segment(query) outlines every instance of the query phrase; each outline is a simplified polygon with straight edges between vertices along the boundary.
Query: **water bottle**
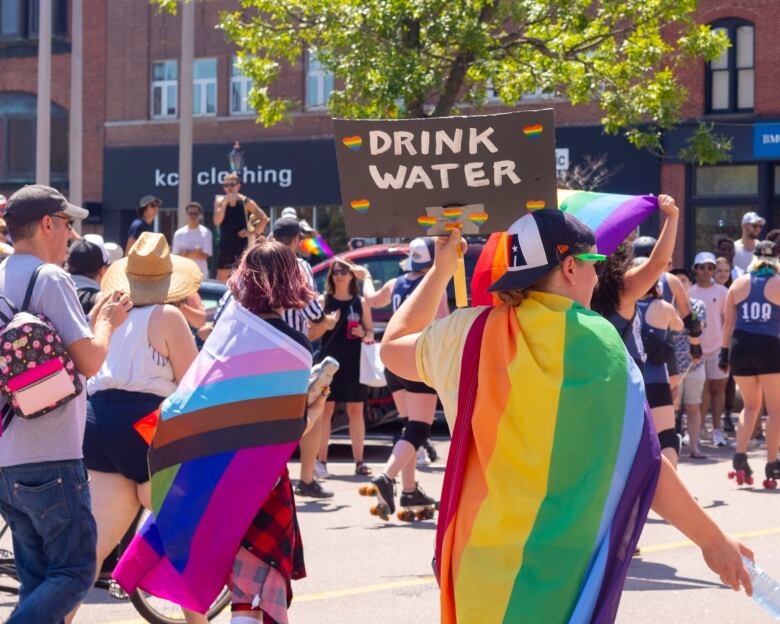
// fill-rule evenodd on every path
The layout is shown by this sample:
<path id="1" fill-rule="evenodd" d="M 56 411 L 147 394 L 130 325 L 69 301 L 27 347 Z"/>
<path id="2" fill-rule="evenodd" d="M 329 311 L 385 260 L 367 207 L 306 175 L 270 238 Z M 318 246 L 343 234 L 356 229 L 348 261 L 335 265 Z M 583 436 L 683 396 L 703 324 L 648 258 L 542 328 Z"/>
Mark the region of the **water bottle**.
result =
<path id="1" fill-rule="evenodd" d="M 776 620 L 780 622 L 780 584 L 749 559 L 743 556 L 743 561 L 748 572 L 751 578 L 753 589 L 753 600 L 757 603 Z"/>

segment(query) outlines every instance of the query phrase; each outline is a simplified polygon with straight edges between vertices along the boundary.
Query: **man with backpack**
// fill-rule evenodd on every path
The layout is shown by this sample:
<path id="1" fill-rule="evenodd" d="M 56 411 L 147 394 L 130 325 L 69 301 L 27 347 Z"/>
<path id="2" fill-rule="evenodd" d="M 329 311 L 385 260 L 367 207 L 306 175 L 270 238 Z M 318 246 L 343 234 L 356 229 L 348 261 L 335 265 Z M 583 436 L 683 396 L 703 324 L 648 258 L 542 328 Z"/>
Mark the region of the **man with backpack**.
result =
<path id="1" fill-rule="evenodd" d="M 86 594 L 94 580 L 96 529 L 92 515 L 86 471 L 82 459 L 82 445 L 86 416 L 85 377 L 95 375 L 104 361 L 112 332 L 123 323 L 132 304 L 124 293 L 114 292 L 97 302 L 88 321 L 84 314 L 72 280 L 60 266 L 64 263 L 74 221 L 89 215 L 85 209 L 72 205 L 56 189 L 38 184 L 21 188 L 9 198 L 5 216 L 17 252 L 0 265 L 0 310 L 4 319 L 0 334 L 14 338 L 14 342 L 0 340 L 0 386 L 4 428 L 0 442 L 0 512 L 12 530 L 14 556 L 20 581 L 19 604 L 7 624 L 38 623 L 58 623 Z M 42 401 L 48 405 L 45 409 L 24 407 Z M 69 383 L 72 393 L 63 397 L 60 393 Z M 55 371 L 42 378 L 38 372 L 42 369 Z M 20 375 L 18 363 L 28 360 Z M 25 375 L 38 377 L 33 385 Z"/>

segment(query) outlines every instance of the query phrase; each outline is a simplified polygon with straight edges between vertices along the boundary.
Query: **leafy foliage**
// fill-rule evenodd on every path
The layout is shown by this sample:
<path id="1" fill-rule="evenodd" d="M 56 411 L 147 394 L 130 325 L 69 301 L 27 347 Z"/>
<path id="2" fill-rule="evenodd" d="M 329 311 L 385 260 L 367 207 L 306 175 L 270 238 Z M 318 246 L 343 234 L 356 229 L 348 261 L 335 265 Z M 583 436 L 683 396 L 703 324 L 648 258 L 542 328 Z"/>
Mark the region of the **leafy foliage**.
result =
<path id="1" fill-rule="evenodd" d="M 299 63 L 304 54 L 312 53 L 336 79 L 329 105 L 336 116 L 374 118 L 442 116 L 460 113 L 464 106 L 481 108 L 492 94 L 510 106 L 522 100 L 524 94 L 539 92 L 563 96 L 573 104 L 597 103 L 603 112 L 602 123 L 608 133 L 623 132 L 636 147 L 662 152 L 661 133 L 677 124 L 687 93 L 677 78 L 678 70 L 689 63 L 714 59 L 728 44 L 726 36 L 694 22 L 695 0 L 242 0 L 240 9 L 222 13 L 220 26 L 238 47 L 242 68 L 255 83 L 249 100 L 264 125 L 276 124 L 301 103 L 274 97 L 271 88 L 285 64 Z M 151 0 L 165 10 L 175 11 L 176 0 Z M 701 134 L 689 147 L 705 144 Z"/>

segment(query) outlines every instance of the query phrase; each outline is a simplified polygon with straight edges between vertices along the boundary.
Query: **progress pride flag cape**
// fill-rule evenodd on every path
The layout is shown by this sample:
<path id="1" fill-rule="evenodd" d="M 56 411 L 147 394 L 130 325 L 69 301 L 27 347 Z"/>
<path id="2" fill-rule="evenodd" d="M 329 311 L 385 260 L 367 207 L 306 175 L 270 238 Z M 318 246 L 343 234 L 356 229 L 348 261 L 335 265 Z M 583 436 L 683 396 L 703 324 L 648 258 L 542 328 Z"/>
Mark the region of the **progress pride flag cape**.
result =
<path id="1" fill-rule="evenodd" d="M 572 214 L 591 228 L 595 234 L 599 253 L 611 255 L 626 237 L 658 208 L 658 197 L 647 195 L 639 196 L 567 190 L 558 189 L 559 209 Z M 491 234 L 479 258 L 474 270 L 471 283 L 472 305 L 494 305 L 493 296 L 487 290 L 500 276 L 506 263 L 497 262 L 497 254 L 503 254 L 506 246 L 502 242 L 506 236 L 501 232 Z"/>
<path id="2" fill-rule="evenodd" d="M 302 435 L 311 357 L 306 349 L 233 301 L 227 306 L 213 332 L 174 393 L 164 403 L 148 457 L 151 479 L 153 512 L 120 561 L 113 575 L 128 593 L 138 588 L 204 614 L 225 585 L 243 536 L 277 480 Z"/>

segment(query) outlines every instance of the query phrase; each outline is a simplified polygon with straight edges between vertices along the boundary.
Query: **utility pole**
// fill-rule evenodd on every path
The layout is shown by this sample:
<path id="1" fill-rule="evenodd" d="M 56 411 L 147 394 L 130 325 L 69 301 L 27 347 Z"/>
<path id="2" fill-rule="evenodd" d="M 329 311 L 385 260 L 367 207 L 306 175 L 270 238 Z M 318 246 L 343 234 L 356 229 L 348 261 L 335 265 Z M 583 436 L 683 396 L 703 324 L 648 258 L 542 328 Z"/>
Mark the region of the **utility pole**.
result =
<path id="1" fill-rule="evenodd" d="M 35 183 L 50 185 L 50 152 L 51 118 L 51 49 L 52 27 L 52 0 L 39 0 L 38 65 L 37 88 L 36 157 Z"/>
<path id="2" fill-rule="evenodd" d="M 83 203 L 82 174 L 83 114 L 83 0 L 72 0 L 71 63 L 70 103 L 69 118 L 69 200 L 80 207 Z M 78 220 L 76 227 L 80 230 L 82 221 Z"/>
<path id="3" fill-rule="evenodd" d="M 183 227 L 186 223 L 186 206 L 191 202 L 193 145 L 193 73 L 194 51 L 194 26 L 195 0 L 191 0 L 182 4 L 182 31 L 180 89 L 180 123 L 179 156 L 178 213 L 178 227 Z"/>

